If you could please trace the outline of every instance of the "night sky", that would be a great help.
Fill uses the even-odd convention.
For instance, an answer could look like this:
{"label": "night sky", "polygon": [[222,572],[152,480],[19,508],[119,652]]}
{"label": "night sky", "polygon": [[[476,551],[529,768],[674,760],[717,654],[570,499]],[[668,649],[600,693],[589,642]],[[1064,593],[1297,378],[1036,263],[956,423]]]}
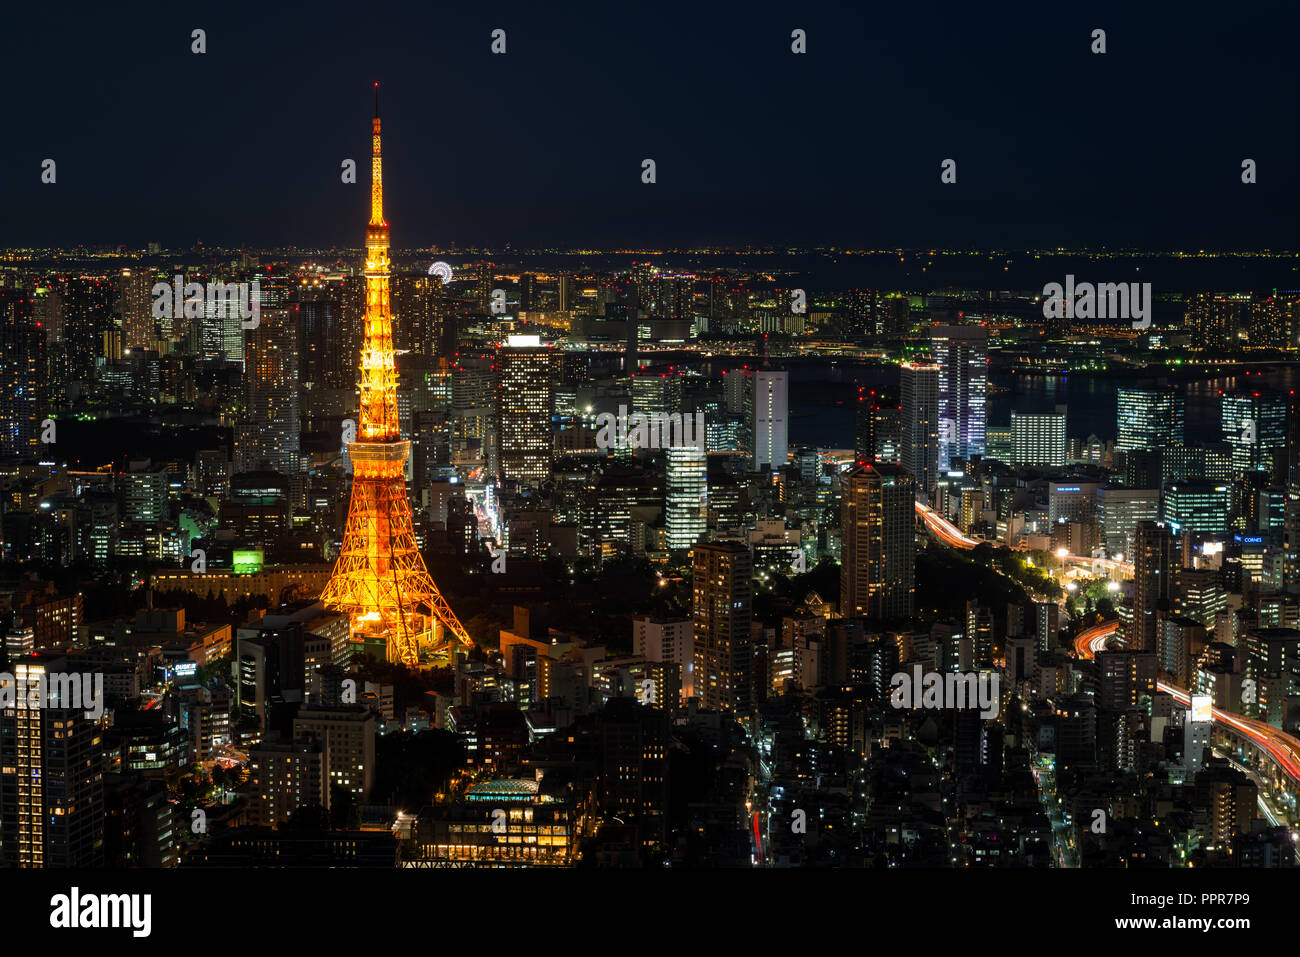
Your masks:
{"label": "night sky", "polygon": [[[366,216],[372,81],[381,82],[388,220],[396,246],[460,243],[566,246],[755,243],[879,246],[1147,245],[1180,248],[1295,247],[1300,188],[1294,40],[1300,13],[1257,6],[1091,4],[771,3],[391,3],[322,1],[277,10],[262,4],[94,4],[23,3],[6,8],[0,55],[9,108],[0,147],[0,244],[360,244]],[[358,160],[358,185],[340,183],[340,162]],[[940,162],[957,160],[957,185],[940,184]],[[1241,185],[1241,161],[1258,161],[1258,184]],[[1094,27],[1107,29],[1107,54],[1089,52]],[[491,55],[491,30],[507,30],[507,54]],[[57,184],[40,183],[41,160],[57,161]],[[207,54],[189,52],[195,27],[207,30]],[[790,33],[807,30],[808,54],[792,54]],[[641,184],[641,161],[656,160],[658,183]]]}

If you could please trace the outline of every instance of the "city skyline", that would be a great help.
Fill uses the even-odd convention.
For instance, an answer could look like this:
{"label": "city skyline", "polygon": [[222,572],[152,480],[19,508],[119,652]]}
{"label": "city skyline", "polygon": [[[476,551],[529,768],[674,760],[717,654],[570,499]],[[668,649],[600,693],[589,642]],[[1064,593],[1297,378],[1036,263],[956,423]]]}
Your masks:
{"label": "city skyline", "polygon": [[[0,870],[15,874],[2,899],[52,929],[105,928],[164,939],[243,924],[249,905],[192,906],[242,888],[283,926],[239,932],[255,941],[397,927],[372,905],[313,915],[322,891],[377,905],[435,888],[438,875],[544,867],[571,904],[608,910],[608,870],[655,872],[693,900],[697,875],[747,896],[709,898],[768,935],[782,871],[799,869],[820,915],[844,921],[877,904],[910,922],[940,901],[977,932],[1008,906],[1044,946],[1057,947],[1064,891],[1073,928],[1237,930],[1280,925],[1300,845],[1300,266],[1290,168],[1295,135],[1276,119],[1292,13],[1216,19],[1113,6],[973,10],[757,5],[745,9],[347,8],[329,1],[308,11],[251,7],[14,13],[0,57],[21,79],[14,149],[0,149],[0,737]],[[852,902],[819,893],[815,871],[869,882]],[[641,912],[629,897],[613,904],[623,940]]]}

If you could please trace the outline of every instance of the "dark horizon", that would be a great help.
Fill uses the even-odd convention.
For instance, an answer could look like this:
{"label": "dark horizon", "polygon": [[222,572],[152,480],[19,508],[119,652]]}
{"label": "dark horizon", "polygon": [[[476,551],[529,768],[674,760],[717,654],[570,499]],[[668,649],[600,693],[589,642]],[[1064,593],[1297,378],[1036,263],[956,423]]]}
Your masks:
{"label": "dark horizon", "polygon": [[[1050,245],[1264,248],[1293,243],[1297,134],[1279,123],[1295,12],[1240,24],[1183,9],[1178,20],[1116,4],[999,10],[859,9],[838,2],[794,9],[758,3],[745,16],[681,5],[645,13],[595,7],[561,12],[509,2],[490,11],[376,5],[359,23],[349,5],[328,1],[302,13],[233,3],[190,12],[153,4],[126,17],[116,9],[86,9],[74,33],[54,8],[16,8],[1,43],[9,88],[18,92],[8,148],[0,152],[1,245],[79,244],[358,245],[365,217],[373,82],[381,82],[388,212],[395,245],[623,246],[742,244],[1019,248]],[[957,160],[957,184],[939,183],[944,158]],[[344,158],[358,161],[356,185],[339,182]],[[807,30],[807,54],[790,52],[793,28]],[[657,183],[641,183],[641,159],[656,159]],[[1106,54],[1090,53],[1091,31],[1107,31]],[[1258,163],[1258,183],[1240,182],[1245,157]],[[194,28],[206,29],[207,53],[190,53]],[[506,29],[507,54],[490,53],[495,28]],[[57,161],[57,183],[40,182],[45,157]]]}

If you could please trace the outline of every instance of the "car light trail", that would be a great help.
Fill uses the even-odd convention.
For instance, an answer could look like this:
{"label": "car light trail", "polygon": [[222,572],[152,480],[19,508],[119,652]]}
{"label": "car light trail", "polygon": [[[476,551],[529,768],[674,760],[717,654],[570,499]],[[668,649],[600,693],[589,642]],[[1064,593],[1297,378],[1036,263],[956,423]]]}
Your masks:
{"label": "car light trail", "polygon": [[[1262,722],[1216,708],[1211,708],[1212,721],[1248,738],[1264,751],[1269,754],[1294,782],[1300,783],[1300,739]],[[1080,658],[1090,659],[1105,648],[1106,643],[1118,629],[1118,620],[1110,620],[1082,632],[1075,638],[1075,652]],[[1190,706],[1190,695],[1181,687],[1157,680],[1157,690],[1168,694],[1185,706]]]}

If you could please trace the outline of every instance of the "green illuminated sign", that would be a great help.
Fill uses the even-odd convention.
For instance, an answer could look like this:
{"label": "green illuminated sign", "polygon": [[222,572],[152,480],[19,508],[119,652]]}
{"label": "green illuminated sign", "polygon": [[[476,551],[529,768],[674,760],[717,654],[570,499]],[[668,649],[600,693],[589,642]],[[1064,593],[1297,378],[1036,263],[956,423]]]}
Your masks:
{"label": "green illuminated sign", "polygon": [[261,549],[252,549],[248,550],[234,550],[232,557],[233,572],[237,574],[252,574],[260,571],[263,563],[263,553]]}

